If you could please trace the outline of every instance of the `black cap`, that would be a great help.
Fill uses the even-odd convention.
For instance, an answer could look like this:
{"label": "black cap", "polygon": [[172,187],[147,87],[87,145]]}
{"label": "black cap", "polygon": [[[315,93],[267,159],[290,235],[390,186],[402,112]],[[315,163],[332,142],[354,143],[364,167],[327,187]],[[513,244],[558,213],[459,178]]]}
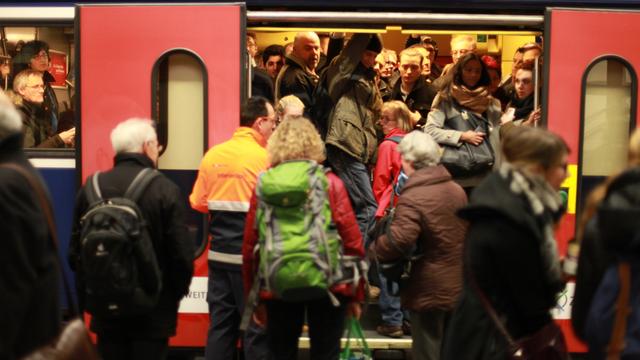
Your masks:
{"label": "black cap", "polygon": [[374,52],[379,53],[382,51],[382,43],[378,35],[377,34],[373,34],[365,50],[369,50]]}

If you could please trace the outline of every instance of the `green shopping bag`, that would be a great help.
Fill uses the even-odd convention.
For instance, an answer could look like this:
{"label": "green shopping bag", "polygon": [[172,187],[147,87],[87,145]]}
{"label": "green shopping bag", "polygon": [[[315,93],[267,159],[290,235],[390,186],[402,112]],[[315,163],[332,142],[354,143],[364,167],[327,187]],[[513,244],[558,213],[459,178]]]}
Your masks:
{"label": "green shopping bag", "polygon": [[[372,354],[369,348],[363,333],[363,331],[358,319],[352,317],[348,317],[346,325],[347,333],[345,346],[340,355],[340,360],[372,360]],[[351,348],[351,344],[352,340],[356,346],[356,348]]]}

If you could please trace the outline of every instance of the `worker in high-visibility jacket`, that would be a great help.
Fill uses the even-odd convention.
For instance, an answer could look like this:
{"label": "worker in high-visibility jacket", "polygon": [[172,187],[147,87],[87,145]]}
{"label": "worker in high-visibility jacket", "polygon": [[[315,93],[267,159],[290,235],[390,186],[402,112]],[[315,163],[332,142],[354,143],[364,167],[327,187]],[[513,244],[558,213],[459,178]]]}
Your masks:
{"label": "worker in high-visibility jacket", "polygon": [[[266,99],[259,97],[252,97],[242,106],[240,125],[230,140],[213,147],[206,153],[200,164],[198,175],[189,199],[192,208],[200,212],[209,214],[209,224],[210,244],[208,254],[208,265],[209,273],[207,301],[209,306],[210,321],[205,356],[206,360],[219,359],[225,360],[237,358],[236,352],[240,320],[244,304],[244,298],[241,268],[242,264],[241,252],[245,219],[249,206],[249,202],[259,174],[268,167],[266,143],[276,124],[276,117],[273,107]],[[263,329],[251,323],[243,340],[246,359],[267,359],[266,339]]]}

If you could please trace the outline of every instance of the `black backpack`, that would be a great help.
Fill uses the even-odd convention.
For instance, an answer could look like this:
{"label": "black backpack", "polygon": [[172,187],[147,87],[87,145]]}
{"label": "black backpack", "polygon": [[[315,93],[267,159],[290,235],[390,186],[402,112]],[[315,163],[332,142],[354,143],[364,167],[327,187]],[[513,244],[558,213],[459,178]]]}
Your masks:
{"label": "black backpack", "polygon": [[80,260],[83,275],[87,310],[94,316],[113,318],[120,318],[148,313],[157,303],[162,284],[161,274],[146,223],[139,208],[136,203],[146,188],[160,173],[150,168],[144,168],[134,179],[122,197],[103,198],[98,184],[99,173],[95,174],[87,180],[85,191],[90,206],[80,220],[81,232],[81,251]]}

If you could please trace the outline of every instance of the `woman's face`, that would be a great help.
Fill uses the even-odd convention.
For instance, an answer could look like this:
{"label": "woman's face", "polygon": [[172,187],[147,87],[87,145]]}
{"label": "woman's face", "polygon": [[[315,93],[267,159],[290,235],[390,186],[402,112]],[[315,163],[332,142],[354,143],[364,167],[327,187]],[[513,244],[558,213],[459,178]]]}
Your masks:
{"label": "woman's face", "polygon": [[559,163],[546,170],[544,175],[547,182],[556,190],[560,189],[561,185],[564,181],[569,175],[567,168],[567,154],[565,153],[561,158]]}
{"label": "woman's face", "polygon": [[381,127],[384,134],[386,135],[391,132],[394,128],[397,128],[397,120],[393,110],[389,109],[384,109],[378,122]]}
{"label": "woman's face", "polygon": [[516,73],[515,82],[515,89],[517,97],[522,100],[532,94],[534,89],[532,74],[530,70],[519,69]]}
{"label": "woman's face", "polygon": [[471,89],[475,88],[481,77],[482,71],[482,66],[479,61],[474,59],[469,61],[463,66],[462,71],[462,79],[464,84],[467,88]]}

